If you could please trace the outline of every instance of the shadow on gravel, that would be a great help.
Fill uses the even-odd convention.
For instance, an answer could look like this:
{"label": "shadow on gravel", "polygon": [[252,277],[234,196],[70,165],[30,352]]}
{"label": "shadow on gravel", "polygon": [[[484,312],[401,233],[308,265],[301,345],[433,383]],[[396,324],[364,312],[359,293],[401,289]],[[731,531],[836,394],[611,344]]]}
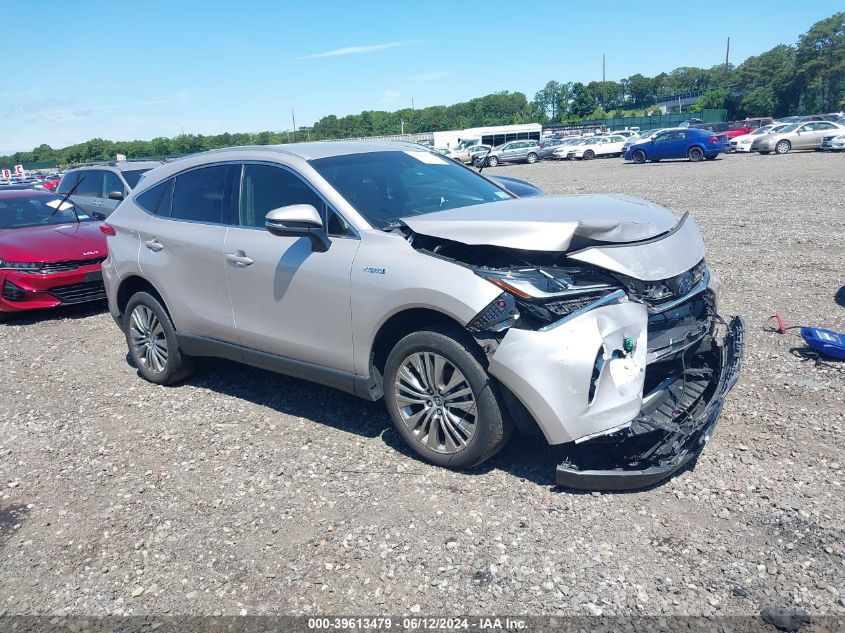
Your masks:
{"label": "shadow on gravel", "polygon": [[845,286],[843,286],[835,293],[834,298],[835,303],[841,307],[845,307]]}
{"label": "shadow on gravel", "polygon": [[[234,362],[220,359],[204,359],[198,364],[197,373],[187,380],[187,384],[208,389],[289,415],[301,418],[369,438],[381,437],[388,450],[394,450],[421,466],[424,462],[405,443],[394,428],[382,402],[369,402],[337,390]],[[564,446],[550,446],[542,436],[528,436],[515,431],[509,442],[500,453],[481,465],[462,474],[470,480],[498,469],[519,478],[543,486],[556,487],[555,467],[566,459],[569,450]],[[590,491],[555,488],[566,494],[590,494]],[[679,475],[694,467],[694,461],[673,476]],[[662,482],[649,488],[617,493],[639,492],[661,486]]]}
{"label": "shadow on gravel", "polygon": [[0,547],[2,547],[5,541],[14,531],[16,525],[20,524],[22,516],[29,510],[23,505],[16,504],[0,507]]}
{"label": "shadow on gravel", "polygon": [[372,403],[337,390],[227,360],[208,358],[198,362],[197,373],[187,380],[188,384],[209,389],[236,398],[270,408],[281,413],[306,419],[370,438],[380,435],[391,423],[382,403]]}
{"label": "shadow on gravel", "polygon": [[89,303],[45,309],[32,310],[10,313],[3,313],[0,317],[0,325],[13,327],[26,326],[49,321],[58,321],[68,319],[81,319],[100,314],[107,310],[107,303],[103,300]]}

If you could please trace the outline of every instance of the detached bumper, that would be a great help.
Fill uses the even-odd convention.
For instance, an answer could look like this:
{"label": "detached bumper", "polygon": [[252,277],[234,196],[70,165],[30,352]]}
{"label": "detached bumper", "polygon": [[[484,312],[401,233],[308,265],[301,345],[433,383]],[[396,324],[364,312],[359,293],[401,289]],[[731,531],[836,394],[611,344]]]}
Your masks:
{"label": "detached bumper", "polygon": [[659,483],[683,468],[698,456],[709,440],[723,407],[725,398],[738,379],[744,347],[744,325],[741,317],[733,317],[724,340],[702,357],[708,359],[696,371],[698,375],[710,375],[707,380],[691,384],[692,393],[688,395],[686,383],[681,400],[689,396],[692,403],[679,416],[673,417],[675,404],[668,409],[664,405],[647,413],[641,413],[624,436],[607,436],[586,442],[577,447],[577,451],[594,458],[598,452],[605,458],[618,459],[624,466],[608,468],[581,468],[570,460],[556,468],[556,483],[561,487],[584,490],[629,490],[647,487]]}

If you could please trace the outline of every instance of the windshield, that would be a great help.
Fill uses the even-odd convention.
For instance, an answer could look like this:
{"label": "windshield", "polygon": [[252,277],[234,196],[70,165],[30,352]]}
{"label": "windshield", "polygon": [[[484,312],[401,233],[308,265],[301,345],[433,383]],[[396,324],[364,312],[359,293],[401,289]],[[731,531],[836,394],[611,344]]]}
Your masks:
{"label": "windshield", "polygon": [[[63,224],[76,221],[73,203],[65,202],[57,212],[57,209],[63,198],[42,195],[30,196],[24,195],[6,198],[0,198],[0,229],[32,228],[31,227]],[[76,208],[80,221],[90,221],[93,219],[86,213],[77,207]]]}
{"label": "windshield", "polygon": [[373,227],[386,228],[397,226],[401,218],[512,198],[505,191],[476,173],[452,161],[424,151],[378,151],[311,160],[311,164]]}
{"label": "windshield", "polygon": [[137,169],[139,170],[123,171],[121,173],[126,182],[130,188],[134,189],[137,185],[141,178],[143,174],[150,170],[148,169]]}

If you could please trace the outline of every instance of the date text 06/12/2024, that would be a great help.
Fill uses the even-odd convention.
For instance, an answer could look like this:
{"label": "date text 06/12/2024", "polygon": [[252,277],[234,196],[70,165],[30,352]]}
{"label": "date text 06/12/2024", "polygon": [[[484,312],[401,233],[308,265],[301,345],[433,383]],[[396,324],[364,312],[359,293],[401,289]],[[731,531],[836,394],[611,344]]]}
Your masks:
{"label": "date text 06/12/2024", "polygon": [[393,618],[385,617],[355,617],[339,618],[321,617],[308,619],[308,628],[315,630],[396,630],[408,631],[419,630],[498,630],[521,631],[526,630],[526,624],[524,620],[511,618],[483,617],[470,618],[464,617],[421,617],[412,617]]}

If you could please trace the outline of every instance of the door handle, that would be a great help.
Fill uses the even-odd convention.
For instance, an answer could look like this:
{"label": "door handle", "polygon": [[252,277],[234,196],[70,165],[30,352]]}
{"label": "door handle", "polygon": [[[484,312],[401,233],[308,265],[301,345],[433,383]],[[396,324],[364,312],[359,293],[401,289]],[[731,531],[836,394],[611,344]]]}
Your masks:
{"label": "door handle", "polygon": [[159,242],[154,238],[146,241],[145,245],[150,251],[157,252],[161,251],[165,247]]}
{"label": "door handle", "polygon": [[254,260],[250,258],[245,255],[244,251],[240,250],[235,253],[230,253],[226,254],[226,260],[230,263],[236,266],[241,267],[246,267],[254,263]]}
{"label": "door handle", "polygon": [[91,201],[91,204],[94,206],[104,206],[104,204],[101,200],[97,199],[95,199]]}

